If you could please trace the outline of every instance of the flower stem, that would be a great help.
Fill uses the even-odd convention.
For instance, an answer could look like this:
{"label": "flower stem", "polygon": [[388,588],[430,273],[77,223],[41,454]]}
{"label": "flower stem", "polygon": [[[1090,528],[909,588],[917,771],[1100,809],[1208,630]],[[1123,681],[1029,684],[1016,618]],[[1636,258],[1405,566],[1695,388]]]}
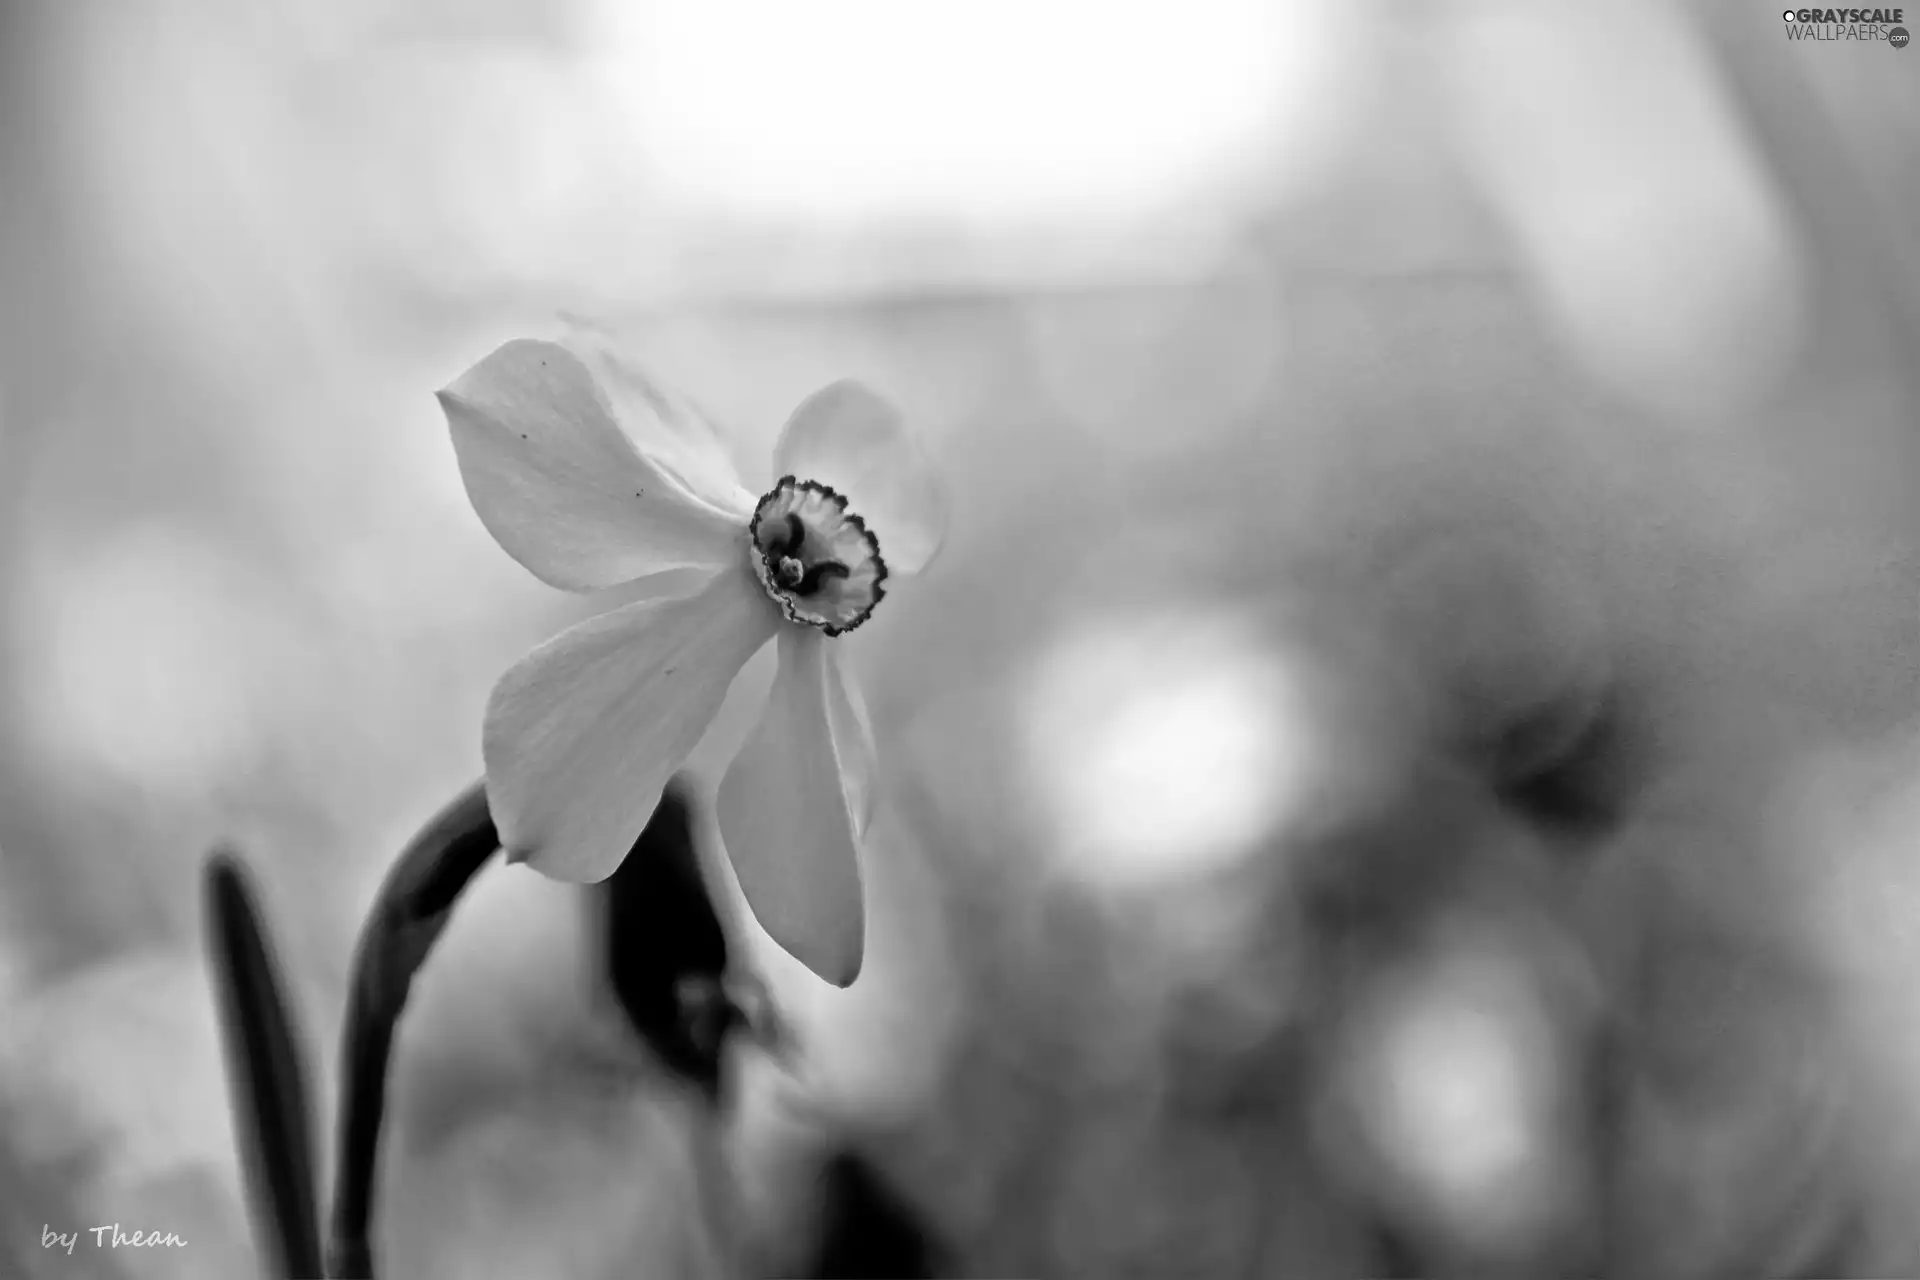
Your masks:
{"label": "flower stem", "polygon": [[413,979],[448,922],[459,895],[500,846],[487,802],[483,780],[467,787],[408,843],[383,883],[360,933],[350,982],[342,1045],[342,1091],[337,1131],[337,1163],[327,1275],[342,1280],[374,1280],[370,1241],[373,1194],[392,1040]]}
{"label": "flower stem", "polygon": [[[718,1244],[735,1267],[751,1270],[752,1253],[740,1191],[718,1133],[727,1111],[724,1049],[733,1030],[750,1024],[731,992],[746,979],[730,980],[726,936],[699,868],[687,783],[678,777],[669,783],[653,815],[620,867],[595,893],[605,923],[603,960],[610,985],[635,1032],[676,1078],[693,1087],[702,1104],[695,1125],[695,1172]],[[459,896],[500,847],[482,780],[471,785],[436,815],[404,849],[380,889],[360,934],[350,982],[342,1045],[342,1093],[338,1118],[336,1179],[327,1275],[335,1280],[373,1280],[372,1208],[389,1065],[395,1031],[415,976],[446,926]],[[762,1009],[751,1026],[778,1023]]]}

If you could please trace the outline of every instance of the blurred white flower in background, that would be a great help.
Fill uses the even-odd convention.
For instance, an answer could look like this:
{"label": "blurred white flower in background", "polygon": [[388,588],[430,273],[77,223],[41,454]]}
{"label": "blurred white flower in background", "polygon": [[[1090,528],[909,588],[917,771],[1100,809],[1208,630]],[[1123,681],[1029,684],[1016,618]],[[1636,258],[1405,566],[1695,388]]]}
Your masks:
{"label": "blurred white flower in background", "polygon": [[929,464],[890,406],[855,382],[833,383],[796,408],[774,449],[775,486],[757,501],[741,484],[722,444],[696,408],[664,392],[596,336],[577,335],[565,345],[521,339],[499,349],[441,393],[464,479],[478,515],[502,547],[546,583],[578,592],[622,585],[629,602],[544,644],[501,678],[488,705],[484,737],[490,806],[509,855],[557,878],[590,881],[611,875],[652,811],[663,786],[701,741],[742,667],[776,636],[780,666],[759,729],[728,768],[717,798],[721,832],[743,894],[767,933],[826,980],[846,987],[861,970],[865,930],[858,848],[872,809],[876,762],[866,710],[832,639],[861,625],[883,600],[888,582],[923,570],[945,537],[945,496]]}
{"label": "blurred white flower in background", "polygon": [[1448,1237],[1475,1256],[1515,1256],[1580,1214],[1589,1190],[1580,1158],[1577,1038],[1567,1033],[1591,1012],[1583,986],[1547,989],[1539,972],[1561,968],[1513,920],[1467,920],[1442,929],[1417,962],[1379,976],[1355,1003],[1352,1020],[1339,1037],[1337,1059],[1317,1120],[1355,1183],[1393,1208],[1397,1217]]}
{"label": "blurred white flower in background", "polygon": [[1052,843],[1065,873],[1110,887],[1146,886],[1205,873],[1250,856],[1295,812],[1330,768],[1306,677],[1232,613],[1196,606],[1157,613],[1091,619],[1055,642],[1032,673],[1025,748],[1031,768],[1025,773],[1052,825]]}

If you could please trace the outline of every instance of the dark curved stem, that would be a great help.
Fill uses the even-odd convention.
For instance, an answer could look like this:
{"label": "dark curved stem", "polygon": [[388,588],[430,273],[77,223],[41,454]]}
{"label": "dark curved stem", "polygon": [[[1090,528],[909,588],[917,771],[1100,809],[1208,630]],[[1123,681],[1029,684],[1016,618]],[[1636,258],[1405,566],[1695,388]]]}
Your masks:
{"label": "dark curved stem", "polygon": [[322,1267],[310,1109],[304,1063],[265,922],[244,863],[237,853],[217,849],[207,859],[203,871],[208,952],[234,1094],[234,1128],[250,1186],[261,1190],[264,1203],[256,1206],[268,1227],[281,1276],[320,1276]]}
{"label": "dark curved stem", "polygon": [[349,988],[342,1047],[342,1089],[337,1129],[337,1163],[327,1275],[345,1280],[373,1280],[370,1238],[372,1202],[393,1037],[413,979],[445,927],[458,896],[500,847],[482,782],[474,782],[440,812],[408,844],[383,883],[359,936]]}
{"label": "dark curved stem", "polygon": [[894,1189],[868,1159],[849,1147],[836,1151],[821,1169],[821,1232],[808,1265],[796,1275],[823,1280],[927,1280],[944,1272],[948,1261],[917,1209]]}
{"label": "dark curved stem", "polygon": [[[712,1116],[724,1106],[724,1048],[735,1031],[744,1031],[776,1051],[784,1044],[783,1024],[761,993],[744,1008],[738,999],[759,992],[751,976],[731,971],[725,932],[700,871],[689,785],[678,776],[669,781],[654,812],[620,866],[591,896],[604,931],[601,945],[605,976],[633,1030],[671,1074],[695,1087]],[[396,1029],[416,975],[450,918],[458,897],[500,846],[482,782],[475,782],[436,816],[404,849],[373,902],[357,944],[343,1029],[341,1098],[337,1122],[337,1161],[327,1275],[338,1280],[373,1280],[372,1213],[389,1066]],[[704,1196],[727,1220],[717,1225],[723,1239],[737,1231],[731,1178],[716,1147],[700,1165]]]}

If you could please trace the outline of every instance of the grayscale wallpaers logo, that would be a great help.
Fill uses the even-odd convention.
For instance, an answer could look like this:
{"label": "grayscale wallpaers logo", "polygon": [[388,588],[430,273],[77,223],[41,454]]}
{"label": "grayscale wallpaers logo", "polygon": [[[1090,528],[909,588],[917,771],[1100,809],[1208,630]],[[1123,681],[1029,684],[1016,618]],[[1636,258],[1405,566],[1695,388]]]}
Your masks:
{"label": "grayscale wallpaers logo", "polygon": [[1896,49],[1904,49],[1911,39],[1904,25],[1904,9],[1849,9],[1801,8],[1782,11],[1789,40],[1816,41],[1884,41]]}

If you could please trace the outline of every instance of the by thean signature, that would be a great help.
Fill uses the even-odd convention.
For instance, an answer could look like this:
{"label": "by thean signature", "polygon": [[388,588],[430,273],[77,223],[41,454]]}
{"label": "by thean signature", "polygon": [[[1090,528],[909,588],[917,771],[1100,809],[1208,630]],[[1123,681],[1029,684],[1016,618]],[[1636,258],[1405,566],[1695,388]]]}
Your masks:
{"label": "by thean signature", "polygon": [[95,1248],[184,1248],[189,1243],[175,1232],[124,1230],[120,1224],[114,1223],[70,1232],[55,1231],[49,1224],[43,1224],[41,1243],[42,1249],[61,1248],[70,1256],[84,1233],[91,1234]]}

